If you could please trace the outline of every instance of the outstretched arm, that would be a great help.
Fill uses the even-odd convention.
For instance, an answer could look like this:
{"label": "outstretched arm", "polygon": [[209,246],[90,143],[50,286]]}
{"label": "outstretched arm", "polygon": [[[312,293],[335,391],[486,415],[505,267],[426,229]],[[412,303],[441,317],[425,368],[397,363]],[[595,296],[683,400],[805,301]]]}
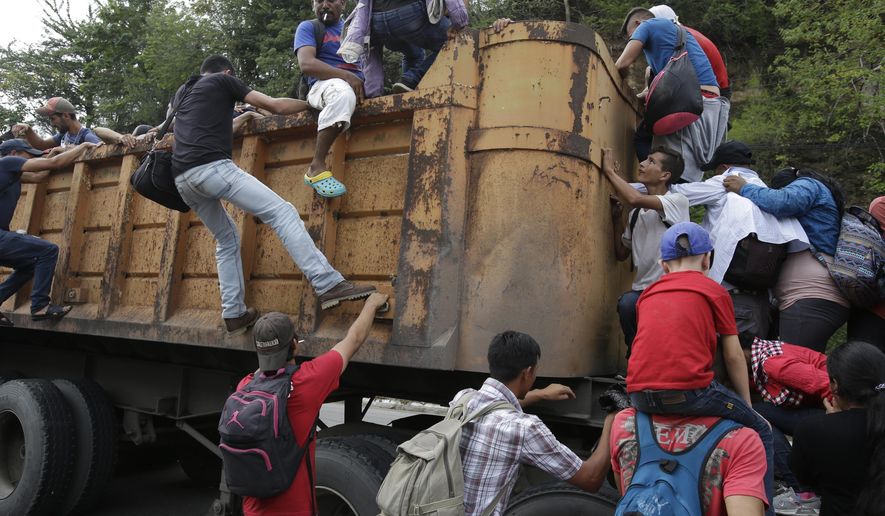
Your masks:
{"label": "outstretched arm", "polygon": [[[79,158],[87,150],[95,147],[98,145],[86,142],[79,145],[70,150],[64,152],[50,158],[32,158],[27,160],[22,166],[22,179],[25,183],[25,173],[46,171],[46,170],[63,168],[71,164]],[[31,178],[36,176],[27,176]]]}
{"label": "outstretched arm", "polygon": [[622,76],[626,75],[630,67],[636,60],[642,51],[643,47],[643,42],[636,40],[630,40],[615,64],[616,68]]}
{"label": "outstretched arm", "polygon": [[275,114],[293,114],[309,109],[308,103],[302,100],[282,97],[278,98],[271,97],[263,93],[256,90],[252,90],[245,96],[244,100],[248,103],[256,107],[264,109]]}
{"label": "outstretched arm", "polygon": [[663,205],[658,196],[643,194],[632,187],[622,178],[618,175],[617,171],[620,167],[620,164],[614,160],[611,148],[604,148],[602,151],[602,169],[603,173],[612,185],[616,193],[621,200],[634,207],[652,209],[659,211],[663,211]]}
{"label": "outstretched arm", "polygon": [[52,148],[59,144],[51,137],[44,139],[38,136],[30,125],[22,123],[14,124],[11,130],[16,137],[25,139],[28,143],[28,144],[37,149],[44,150]]}
{"label": "outstretched arm", "polygon": [[584,461],[581,467],[578,471],[572,478],[567,480],[568,483],[585,490],[592,492],[598,491],[605,479],[611,465],[610,450],[610,437],[614,414],[608,414],[605,419],[600,438],[595,449],[589,458]]}
{"label": "outstretched arm", "polygon": [[722,339],[722,344],[723,356],[727,373],[732,384],[735,390],[746,403],[750,407],[752,404],[749,391],[749,374],[745,357],[741,348],[739,339],[737,335],[724,335]]}
{"label": "outstretched arm", "polygon": [[342,372],[345,370],[350,360],[363,344],[367,338],[373,322],[376,312],[380,308],[387,302],[388,295],[375,292],[366,300],[363,308],[357,319],[350,327],[344,339],[335,345],[331,350],[340,354],[343,358]]}

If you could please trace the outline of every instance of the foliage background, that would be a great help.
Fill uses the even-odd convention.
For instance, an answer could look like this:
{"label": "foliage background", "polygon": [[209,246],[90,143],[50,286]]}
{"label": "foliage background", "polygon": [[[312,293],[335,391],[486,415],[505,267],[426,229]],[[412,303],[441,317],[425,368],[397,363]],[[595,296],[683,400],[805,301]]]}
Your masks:
{"label": "foliage background", "polygon": [[[680,21],[703,32],[717,44],[725,57],[734,89],[730,137],[750,143],[757,158],[757,169],[766,177],[785,164],[812,166],[839,179],[853,203],[866,204],[873,196],[885,194],[885,97],[882,93],[885,29],[885,3],[854,0],[723,0],[707,3],[685,0],[672,0],[669,4],[680,16]],[[297,22],[312,17],[310,0],[95,0],[89,17],[74,22],[67,14],[67,0],[38,0],[51,35],[31,47],[0,46],[0,127],[22,120],[35,123],[33,109],[50,96],[64,96],[78,106],[87,125],[100,125],[127,132],[140,123],[156,123],[163,118],[166,104],[174,89],[199,67],[201,59],[212,52],[230,56],[244,81],[271,95],[290,95],[299,73],[291,42]],[[617,33],[625,14],[636,0],[470,0],[471,26],[486,27],[496,18],[566,20],[592,27],[609,43],[612,56],[617,56],[626,41]],[[397,56],[386,55],[387,85],[397,80]]]}

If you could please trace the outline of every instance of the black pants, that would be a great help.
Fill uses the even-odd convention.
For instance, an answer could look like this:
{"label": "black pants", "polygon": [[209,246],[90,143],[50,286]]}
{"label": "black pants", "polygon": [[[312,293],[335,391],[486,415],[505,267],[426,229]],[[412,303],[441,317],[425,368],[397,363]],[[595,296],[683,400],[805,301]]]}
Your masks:
{"label": "black pants", "polygon": [[827,343],[830,337],[848,320],[850,309],[834,302],[822,299],[801,299],[788,308],[780,312],[779,323],[780,340],[792,344],[803,346],[821,353],[825,352]]}
{"label": "black pants", "polygon": [[885,353],[885,320],[870,310],[861,308],[853,308],[848,323],[848,339],[864,341],[877,347]]}

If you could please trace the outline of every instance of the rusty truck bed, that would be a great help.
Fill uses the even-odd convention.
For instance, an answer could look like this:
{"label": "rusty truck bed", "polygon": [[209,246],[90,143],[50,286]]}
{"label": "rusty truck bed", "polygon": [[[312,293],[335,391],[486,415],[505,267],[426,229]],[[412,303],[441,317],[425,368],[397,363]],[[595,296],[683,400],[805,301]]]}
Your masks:
{"label": "rusty truck bed", "polygon": [[[358,106],[350,136],[336,141],[331,154],[332,171],[349,187],[347,196],[327,202],[301,182],[315,145],[315,113],[270,117],[252,123],[234,148],[235,161],[294,205],[321,249],[348,279],[374,284],[392,295],[393,309],[375,326],[358,362],[441,370],[484,371],[489,337],[503,329],[525,330],[544,345],[543,375],[561,378],[611,373],[617,365],[619,332],[614,308],[617,296],[629,283],[629,270],[614,260],[607,186],[598,169],[601,147],[612,146],[623,163],[632,163],[632,130],[636,121],[636,102],[617,73],[602,39],[584,26],[549,22],[514,23],[500,33],[468,31],[447,44],[416,92],[371,99]],[[147,146],[125,152],[120,146],[103,146],[67,170],[53,173],[47,183],[25,186],[11,226],[56,243],[61,249],[53,289],[53,301],[75,304],[74,312],[50,328],[59,332],[248,350],[252,348],[249,334],[231,338],[222,331],[213,239],[194,213],[175,213],[138,196],[128,182]],[[292,314],[301,332],[311,337],[301,350],[310,356],[322,352],[343,336],[362,303],[348,303],[329,311],[320,311],[312,291],[269,227],[233,208],[240,231],[248,305]],[[3,305],[18,327],[46,329],[28,318],[27,288]]]}

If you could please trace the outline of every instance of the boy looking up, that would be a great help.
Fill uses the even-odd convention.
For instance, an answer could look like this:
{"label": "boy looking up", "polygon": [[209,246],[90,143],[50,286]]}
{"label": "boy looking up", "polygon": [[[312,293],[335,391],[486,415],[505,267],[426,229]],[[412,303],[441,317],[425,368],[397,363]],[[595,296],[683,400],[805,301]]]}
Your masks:
{"label": "boy looking up", "polygon": [[[632,354],[628,363],[627,389],[634,407],[641,412],[656,414],[677,414],[685,416],[713,416],[731,419],[757,431],[766,450],[767,470],[765,477],[767,502],[771,501],[773,488],[772,435],[769,424],[751,408],[748,370],[739,340],[731,298],[725,289],[704,275],[711,265],[713,246],[707,232],[694,222],[683,222],[674,225],[664,233],[661,243],[661,254],[664,276],[644,291],[637,304],[639,323]],[[717,332],[722,338],[723,354],[728,375],[739,396],[713,379],[713,365],[717,342]]]}
{"label": "boy looking up", "polygon": [[602,171],[621,200],[633,208],[628,215],[629,225],[625,223],[620,202],[615,202],[612,207],[614,243],[615,253],[618,260],[625,260],[631,256],[636,270],[631,290],[622,294],[619,298],[617,308],[627,350],[626,357],[630,358],[631,348],[637,329],[636,303],[643,291],[660,278],[663,273],[660,263],[660,243],[662,235],[673,224],[689,220],[689,201],[683,194],[669,191],[669,186],[680,179],[684,166],[681,155],[665,147],[657,147],[639,164],[637,180],[645,186],[647,194],[640,193],[618,175],[619,164],[613,159],[611,149],[603,148]]}

